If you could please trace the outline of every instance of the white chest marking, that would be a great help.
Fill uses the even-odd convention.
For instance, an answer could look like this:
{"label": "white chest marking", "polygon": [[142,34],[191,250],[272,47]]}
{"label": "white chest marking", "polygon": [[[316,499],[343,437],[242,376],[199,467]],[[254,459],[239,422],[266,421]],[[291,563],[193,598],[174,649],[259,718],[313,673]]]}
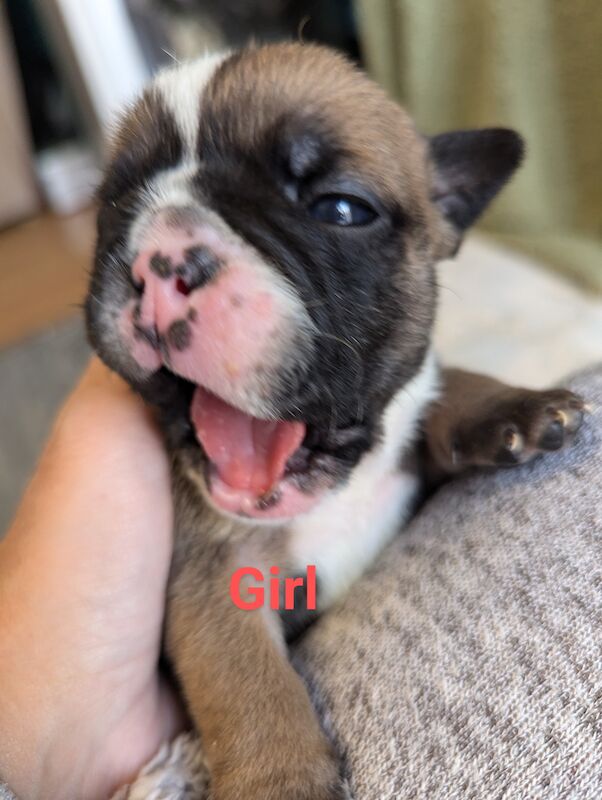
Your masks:
{"label": "white chest marking", "polygon": [[415,441],[418,421],[425,406],[436,397],[438,385],[437,368],[433,354],[429,352],[420,371],[410,383],[396,394],[386,409],[383,423],[384,435],[382,441],[375,449],[364,456],[341,491],[327,497],[316,509],[295,521],[290,528],[290,550],[294,563],[301,573],[308,564],[315,564],[319,583],[319,606],[323,609],[337,599],[367,567],[387,542],[391,540],[406,519],[411,504],[420,483],[416,473],[400,471],[401,456]]}

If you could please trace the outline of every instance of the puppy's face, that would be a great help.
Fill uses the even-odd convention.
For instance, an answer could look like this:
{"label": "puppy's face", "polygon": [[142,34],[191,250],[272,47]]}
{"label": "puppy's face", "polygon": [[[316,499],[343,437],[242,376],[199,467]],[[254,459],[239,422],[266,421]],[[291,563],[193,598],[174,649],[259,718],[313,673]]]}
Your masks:
{"label": "puppy's face", "polygon": [[521,140],[511,131],[498,130],[444,135],[428,141],[417,133],[409,117],[363,74],[330,50],[311,46],[276,45],[210,58],[163,73],[122,119],[101,193],[95,265],[86,309],[90,339],[103,359],[159,410],[172,445],[184,451],[208,498],[224,512],[259,519],[284,519],[306,511],[340,483],[377,439],[384,408],[398,390],[418,372],[428,348],[436,298],[433,264],[456,249],[462,233],[519,163]]}

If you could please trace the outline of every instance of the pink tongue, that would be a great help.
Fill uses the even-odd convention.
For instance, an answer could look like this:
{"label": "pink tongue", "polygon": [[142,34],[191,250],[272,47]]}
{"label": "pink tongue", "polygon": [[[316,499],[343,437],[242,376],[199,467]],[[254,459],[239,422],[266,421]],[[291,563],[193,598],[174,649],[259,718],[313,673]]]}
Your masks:
{"label": "pink tongue", "polygon": [[288,459],[300,445],[305,435],[305,424],[301,422],[267,421],[256,419],[231,406],[201,387],[197,387],[194,393],[191,406],[191,417],[197,438],[203,447],[207,456],[216,468],[221,479],[233,489],[249,490],[258,495],[263,494],[282,478]]}

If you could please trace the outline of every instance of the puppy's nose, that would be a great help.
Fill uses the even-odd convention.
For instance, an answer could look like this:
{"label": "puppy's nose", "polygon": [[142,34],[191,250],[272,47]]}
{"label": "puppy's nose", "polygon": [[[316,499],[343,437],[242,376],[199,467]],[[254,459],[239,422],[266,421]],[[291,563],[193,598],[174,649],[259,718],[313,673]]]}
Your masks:
{"label": "puppy's nose", "polygon": [[272,370],[284,353],[293,359],[295,342],[306,333],[302,307],[279,272],[266,264],[256,251],[219,223],[212,223],[198,213],[173,208],[159,214],[139,231],[130,277],[139,292],[125,303],[119,323],[124,343],[139,366],[148,373],[164,367],[180,377],[203,387],[232,405],[243,405],[258,415],[266,413],[266,398]]}
{"label": "puppy's nose", "polygon": [[161,334],[174,320],[184,316],[189,307],[189,296],[201,290],[217,276],[221,266],[221,262],[217,255],[206,245],[189,241],[183,246],[181,242],[165,240],[141,250],[132,267],[132,276],[134,283],[141,293],[140,309],[138,324],[147,333]]}

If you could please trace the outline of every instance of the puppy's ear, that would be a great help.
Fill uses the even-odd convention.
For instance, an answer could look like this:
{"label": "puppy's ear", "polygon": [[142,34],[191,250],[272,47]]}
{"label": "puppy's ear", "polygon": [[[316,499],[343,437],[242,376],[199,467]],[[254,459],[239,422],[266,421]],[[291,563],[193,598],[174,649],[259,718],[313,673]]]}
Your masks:
{"label": "puppy's ear", "polygon": [[429,139],[430,154],[434,164],[434,174],[430,197],[442,214],[460,234],[472,225],[520,164],[524,153],[524,143],[520,135],[511,129],[499,128],[460,131],[441,134]]}

